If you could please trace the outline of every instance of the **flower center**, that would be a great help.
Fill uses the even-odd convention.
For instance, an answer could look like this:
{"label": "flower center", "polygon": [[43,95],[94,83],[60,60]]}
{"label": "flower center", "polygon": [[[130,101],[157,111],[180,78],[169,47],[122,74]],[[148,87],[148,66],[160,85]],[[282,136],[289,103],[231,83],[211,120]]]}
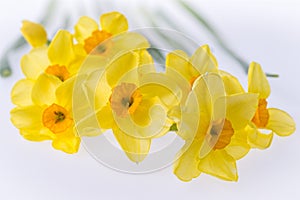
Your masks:
{"label": "flower center", "polygon": [[91,36],[84,40],[84,48],[85,50],[88,54],[92,52],[93,50],[93,54],[104,54],[111,45],[111,41],[108,41],[103,44],[100,44],[112,36],[113,35],[103,30],[97,30],[93,32]]}
{"label": "flower center", "polygon": [[252,119],[252,122],[259,128],[265,128],[268,122],[269,118],[269,113],[267,109],[267,101],[264,99],[260,99],[259,102],[258,107],[254,116]]}
{"label": "flower center", "polygon": [[209,144],[214,147],[213,148],[214,150],[218,149],[222,149],[226,147],[229,144],[234,133],[231,123],[229,120],[225,119],[226,120],[218,120],[214,122],[212,122],[211,127],[209,130],[210,135]]}
{"label": "flower center", "polygon": [[140,103],[142,100],[142,96],[136,85],[131,83],[121,83],[121,84],[117,86],[113,89],[112,94],[110,98],[110,102],[112,110],[118,115],[118,116],[123,117],[127,116],[129,114],[133,114],[138,107]]}
{"label": "flower center", "polygon": [[72,125],[73,121],[71,117],[69,112],[64,108],[56,104],[52,104],[52,105],[45,109],[43,113],[42,119],[43,125],[54,133],[60,133],[66,130]]}
{"label": "flower center", "polygon": [[48,68],[44,71],[48,74],[49,74],[53,75],[57,77],[63,82],[69,78],[70,78],[70,74],[65,66],[55,65],[50,65],[52,66],[48,66]]}

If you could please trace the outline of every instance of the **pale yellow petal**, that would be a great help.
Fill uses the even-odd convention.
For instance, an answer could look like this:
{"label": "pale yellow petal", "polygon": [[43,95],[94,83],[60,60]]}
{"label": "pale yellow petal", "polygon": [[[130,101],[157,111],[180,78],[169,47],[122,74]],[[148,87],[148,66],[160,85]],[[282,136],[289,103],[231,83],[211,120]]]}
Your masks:
{"label": "pale yellow petal", "polygon": [[102,29],[114,35],[121,33],[128,30],[128,23],[126,18],[125,17],[125,16],[118,12],[110,12],[102,15],[101,14],[100,21],[100,22]]}
{"label": "pale yellow petal", "polygon": [[244,89],[243,88],[237,78],[233,76],[227,72],[223,71],[220,71],[220,75],[221,75],[223,80],[227,96],[228,95],[238,94],[241,93],[245,93]]}
{"label": "pale yellow petal", "polygon": [[267,99],[267,97],[269,97],[271,91],[269,83],[266,76],[261,67],[260,64],[253,62],[252,62],[249,67],[248,76],[248,92],[254,93],[258,93],[260,99]]}
{"label": "pale yellow petal", "polygon": [[231,156],[224,150],[215,150],[217,151],[213,151],[207,156],[203,159],[201,159],[198,166],[200,171],[206,173],[224,180],[231,181],[236,181],[238,180],[238,176],[237,172],[236,163],[235,159]]}
{"label": "pale yellow petal", "polygon": [[81,16],[83,17],[80,17],[74,28],[75,31],[74,36],[79,43],[83,44],[85,39],[86,39],[92,35],[92,31],[93,32],[96,30],[98,30],[98,25],[96,21],[91,18],[86,16]]}
{"label": "pale yellow petal", "polygon": [[130,160],[137,163],[143,161],[146,157],[150,149],[151,141],[150,139],[140,139],[132,137],[121,131],[118,127],[114,126],[113,129],[113,133],[121,147],[126,154]]}
{"label": "pale yellow petal", "polygon": [[44,127],[39,130],[31,129],[22,129],[20,130],[20,134],[26,139],[31,141],[35,141],[37,142],[47,140],[52,140],[55,136],[50,130]]}
{"label": "pale yellow petal", "polygon": [[114,123],[114,119],[112,113],[112,111],[110,105],[108,105],[104,106],[98,113],[97,111],[97,116],[98,122],[101,128],[104,129],[108,129],[112,128]]}
{"label": "pale yellow petal", "polygon": [[150,97],[156,97],[156,96],[169,108],[177,105],[180,103],[182,95],[182,91],[181,90],[176,82],[172,82],[174,81],[163,73],[147,73],[149,74],[144,74],[141,80],[140,81],[140,85],[139,89],[145,98]]}
{"label": "pale yellow petal", "polygon": [[256,111],[258,103],[258,96],[259,95],[255,94],[245,93],[247,94],[238,94],[229,96],[226,98],[227,104],[226,116],[227,118],[231,123],[234,129],[237,130],[243,128],[250,122],[254,115]]}
{"label": "pale yellow petal", "polygon": [[268,148],[271,144],[273,139],[273,132],[267,134],[261,133],[258,129],[254,128],[250,128],[248,136],[248,140],[249,144],[252,148],[264,149]]}
{"label": "pale yellow petal", "polygon": [[291,116],[287,113],[284,111],[277,109],[273,108],[269,108],[271,109],[268,109],[269,115],[269,119],[266,127],[276,133],[277,135],[282,136],[288,136],[292,134],[296,130],[296,126],[295,122]]}
{"label": "pale yellow petal", "polygon": [[58,64],[64,66],[68,68],[68,66],[75,57],[73,42],[73,36],[68,31],[64,30],[61,30],[57,32],[57,33],[49,46],[48,53],[49,60],[50,60],[52,64]]}
{"label": "pale yellow petal", "polygon": [[191,144],[191,142],[187,142],[177,155],[178,159],[175,161],[173,169],[174,174],[181,180],[186,182],[191,180],[199,176],[201,172],[198,168],[199,160],[200,162],[199,155],[200,143],[196,140],[195,139]]}
{"label": "pale yellow petal", "polygon": [[152,99],[143,99],[138,107],[133,114],[122,117],[118,116],[114,111],[113,113],[115,122],[119,129],[120,129],[124,132],[133,137],[145,139],[146,138],[152,138],[164,135],[168,132],[170,127],[172,124],[167,117],[167,113],[168,111],[166,107],[165,108],[158,98],[154,98]]}
{"label": "pale yellow petal", "polygon": [[129,52],[120,56],[114,60],[112,62],[108,67],[106,73],[106,77],[107,81],[111,87],[117,86],[116,85],[120,79],[128,73],[134,68],[138,66],[138,57],[136,54]]}
{"label": "pale yellow petal", "polygon": [[54,92],[55,92],[56,102],[60,105],[67,109],[67,110],[71,110],[72,109],[73,99],[73,92],[75,88],[74,89],[75,82],[77,77],[72,77],[59,84]]}
{"label": "pale yellow petal", "polygon": [[52,143],[53,148],[60,150],[66,153],[72,154],[78,152],[79,147],[80,143],[80,138],[75,135],[72,128],[71,128],[65,132],[58,134],[56,134],[56,136]]}
{"label": "pale yellow petal", "polygon": [[216,67],[218,67],[218,63],[217,60],[211,51],[210,47],[208,46],[210,45],[205,44],[207,45],[202,45],[201,48],[206,51],[206,52],[209,56],[213,62]]}
{"label": "pale yellow petal", "polygon": [[13,87],[11,93],[11,100],[13,104],[20,106],[25,106],[32,105],[32,101],[31,96],[32,90],[34,83],[34,81],[29,79],[20,79]]}
{"label": "pale yellow petal", "polygon": [[179,72],[178,73],[178,74],[186,79],[188,83],[193,78],[189,71],[189,66],[188,68],[189,63],[189,59],[188,55],[184,52],[180,50],[176,50],[166,55],[166,74],[168,75],[170,72],[171,70],[171,73],[175,73],[173,71]]}
{"label": "pale yellow petal", "polygon": [[225,148],[226,152],[230,155],[236,160],[238,160],[244,157],[248,153],[250,149],[250,145],[248,143],[248,131],[245,129],[240,129],[242,130],[234,131],[234,135],[231,138],[230,144]]}
{"label": "pale yellow petal", "polygon": [[25,20],[22,22],[22,26],[21,30],[22,34],[28,43],[33,47],[40,47],[46,45],[47,41],[47,35],[46,31],[42,25],[32,22]]}
{"label": "pale yellow petal", "polygon": [[57,88],[61,83],[60,79],[54,76],[50,75],[43,73],[45,74],[41,74],[35,83],[33,87],[31,96],[34,103],[34,104],[39,105],[50,105],[54,103],[55,103],[56,99],[55,92]]}
{"label": "pale yellow petal", "polygon": [[30,53],[29,53],[25,55],[21,58],[21,67],[24,74],[27,78],[35,80],[41,73],[43,73],[46,68],[50,65],[50,62],[48,58],[47,51],[48,49],[45,47],[39,47],[41,48],[36,48],[31,50]]}
{"label": "pale yellow petal", "polygon": [[[115,57],[119,57],[121,55],[128,53],[129,51],[144,50],[145,50],[150,47],[150,45],[147,39],[142,35],[138,33],[134,32],[124,32],[124,33],[117,35],[113,36],[111,39],[112,44],[111,49],[109,49],[108,55],[105,55],[105,58],[107,58],[111,57],[111,59],[115,59]],[[110,40],[109,40],[105,42],[110,42]]]}
{"label": "pale yellow petal", "polygon": [[16,127],[19,129],[25,129],[35,131],[39,131],[43,128],[42,117],[43,111],[43,107],[33,105],[31,106],[21,107],[17,107],[11,110],[10,114],[11,116],[11,120],[15,127]]}
{"label": "pale yellow petal", "polygon": [[207,46],[203,46],[205,47],[199,47],[194,53],[191,58],[191,63],[194,68],[202,75],[208,72],[218,72],[217,65],[215,58],[212,55],[209,49],[207,49]]}

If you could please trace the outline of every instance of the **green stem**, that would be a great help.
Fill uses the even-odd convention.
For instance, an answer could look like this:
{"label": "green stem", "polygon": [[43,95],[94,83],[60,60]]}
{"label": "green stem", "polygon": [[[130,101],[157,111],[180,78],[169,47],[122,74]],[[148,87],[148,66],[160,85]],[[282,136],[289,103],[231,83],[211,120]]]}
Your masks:
{"label": "green stem", "polygon": [[[234,59],[238,62],[241,67],[242,67],[246,74],[248,73],[248,68],[249,64],[240,56],[231,49],[224,41],[214,28],[208,23],[206,19],[201,16],[201,15],[185,2],[181,0],[179,0],[179,3],[194,17],[206,28],[215,39],[216,41],[223,50]],[[267,73],[265,74],[269,77],[279,77],[279,75],[277,74],[271,74]]]}

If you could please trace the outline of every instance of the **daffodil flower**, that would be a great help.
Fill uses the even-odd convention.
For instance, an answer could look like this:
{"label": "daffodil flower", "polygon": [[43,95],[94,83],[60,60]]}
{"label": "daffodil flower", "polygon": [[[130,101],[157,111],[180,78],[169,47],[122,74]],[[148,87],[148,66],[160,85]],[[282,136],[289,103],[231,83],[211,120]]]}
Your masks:
{"label": "daffodil flower", "polygon": [[[85,85],[87,91],[95,91],[95,94],[90,95],[90,103],[97,112],[97,118],[100,128],[104,130],[112,129],[114,135],[123,150],[131,161],[136,162],[141,162],[148,154],[150,147],[152,138],[158,137],[168,132],[172,124],[167,116],[168,109],[167,104],[175,104],[176,98],[171,91],[174,90],[180,93],[177,85],[170,80],[163,74],[157,73],[153,65],[153,61],[150,55],[146,51],[132,52],[121,55],[112,62],[102,71],[96,71],[90,75]],[[88,83],[98,83],[95,90]],[[159,98],[159,94],[164,94],[163,98]],[[93,74],[98,72],[98,75]]]}
{"label": "daffodil flower", "polygon": [[32,141],[37,141],[52,140],[52,144],[53,148],[69,153],[75,153],[78,151],[80,140],[75,131],[72,113],[72,103],[73,79],[69,79],[62,84],[60,80],[55,77],[45,73],[38,77],[34,85],[32,95],[32,104],[25,106],[19,106],[11,110],[11,122],[20,130],[20,134],[26,139]]}
{"label": "daffodil flower", "polygon": [[116,12],[105,13],[105,14],[101,15],[100,20],[101,27],[102,29],[100,30],[96,21],[89,17],[85,16],[81,17],[78,21],[75,26],[75,33],[74,35],[78,42],[82,45],[85,52],[87,54],[95,53],[99,55],[107,53],[112,45],[112,41],[109,41],[104,44],[103,42],[115,35],[119,34],[128,30],[128,24],[127,20],[123,14]]}
{"label": "daffodil flower", "polygon": [[218,72],[218,64],[216,59],[213,54],[212,54],[208,45],[203,45],[197,49],[191,57],[190,57],[184,52],[180,50],[176,50],[168,54],[166,58],[166,74],[175,79],[179,79],[175,81],[180,81],[181,85],[182,85],[190,89],[195,81],[199,76],[209,72]]}
{"label": "daffodil flower", "polygon": [[[49,47],[45,46],[34,48],[27,54],[22,57],[21,62],[21,67],[23,72],[25,76],[25,79],[22,79],[16,83],[12,90],[11,94],[12,102],[16,105],[24,106],[32,104],[31,97],[31,92],[35,82],[41,74],[46,73],[52,76],[57,79],[62,83],[77,73],[77,72],[82,60],[75,55],[74,51],[73,38],[71,34],[65,30],[61,30],[56,34]],[[34,37],[33,35],[29,41],[33,43]]]}
{"label": "daffodil flower", "polygon": [[226,93],[221,76],[215,73],[211,73],[197,78],[187,99],[186,106],[182,113],[182,119],[178,127],[178,133],[186,142],[183,148],[178,154],[178,159],[174,165],[174,172],[177,177],[184,181],[189,181],[198,176],[203,172],[225,180],[236,181],[238,178],[236,166],[236,161],[246,155],[250,149],[250,147],[247,142],[248,131],[246,129],[257,108],[257,94],[236,94],[226,96]]}
{"label": "daffodil flower", "polygon": [[[258,107],[254,116],[252,119],[252,133],[249,137],[249,141],[253,147],[255,147],[263,149],[269,147],[271,143],[273,136],[273,132],[280,136],[288,136],[294,132],[296,127],[295,123],[292,117],[287,113],[279,109],[273,108],[268,108],[267,103],[268,105],[267,99],[269,96],[271,91],[269,83],[264,72],[261,67],[258,63],[252,62],[249,67],[248,78],[248,93],[257,93],[259,96],[259,102]],[[268,134],[261,133],[260,129],[270,130],[272,132]]]}

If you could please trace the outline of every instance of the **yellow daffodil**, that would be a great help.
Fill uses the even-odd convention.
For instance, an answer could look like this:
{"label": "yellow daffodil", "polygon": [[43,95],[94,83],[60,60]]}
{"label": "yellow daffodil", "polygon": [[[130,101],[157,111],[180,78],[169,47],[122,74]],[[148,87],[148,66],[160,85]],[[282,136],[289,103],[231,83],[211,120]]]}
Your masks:
{"label": "yellow daffodil", "polygon": [[248,131],[246,129],[247,125],[251,120],[257,108],[258,94],[237,94],[226,96],[222,78],[217,74],[214,73],[198,77],[193,86],[186,103],[186,107],[182,113],[182,120],[179,124],[178,129],[178,134],[186,141],[185,145],[179,153],[179,158],[175,163],[174,168],[174,172],[177,177],[184,181],[189,181],[193,178],[199,176],[201,172],[209,174],[225,180],[236,181],[238,177],[236,166],[236,161],[246,155],[250,149],[250,147],[247,142]]}
{"label": "yellow daffodil", "polygon": [[52,140],[52,144],[53,148],[69,153],[76,153],[78,150],[80,142],[80,138],[76,134],[74,130],[74,125],[72,113],[72,103],[73,79],[69,79],[62,84],[60,80],[55,77],[45,73],[38,77],[32,89],[32,104],[25,106],[18,106],[11,111],[11,122],[20,130],[20,134],[27,140],[35,141]]}
{"label": "yellow daffodil", "polygon": [[47,33],[43,26],[39,24],[26,20],[24,20],[22,24],[21,31],[23,36],[30,45],[34,48],[42,47],[46,45],[47,43]]}
{"label": "yellow daffodil", "polygon": [[[218,66],[217,61],[214,56],[211,52],[208,45],[203,45],[197,49],[191,57],[190,57],[184,52],[180,50],[176,50],[168,54],[166,58],[166,74],[175,81],[179,84],[183,91],[185,91],[185,95],[186,97],[194,82],[199,76],[209,72],[218,72]],[[183,97],[183,102],[185,99]]]}
{"label": "yellow daffodil", "polygon": [[[160,136],[168,132],[171,125],[170,121],[167,117],[168,108],[165,106],[174,102],[176,98],[171,95],[171,90],[176,90],[176,84],[171,82],[164,74],[156,73],[154,68],[152,58],[145,50],[144,52],[128,52],[120,56],[112,62],[102,71],[91,73],[86,84],[87,91],[95,91],[95,94],[91,95],[90,104],[94,107],[97,112],[97,117],[100,128],[105,130],[112,129],[115,137],[123,150],[131,161],[136,162],[141,162],[148,154],[150,147],[152,138]],[[94,83],[98,83],[96,89],[90,88],[89,83]],[[161,93],[166,94],[162,99],[158,98]],[[92,79],[101,79],[97,81]],[[94,73],[100,74],[95,76]],[[169,97],[167,97],[167,93],[169,93]]]}
{"label": "yellow daffodil", "polygon": [[73,38],[71,34],[67,31],[61,30],[56,35],[51,43],[49,47],[44,46],[42,47],[32,49],[29,53],[23,56],[21,60],[21,67],[24,74],[26,78],[17,82],[13,88],[11,94],[12,102],[16,105],[24,106],[32,104],[31,97],[31,93],[34,83],[38,78],[40,74],[45,73],[54,77],[61,82],[65,81],[77,73],[79,67],[81,63],[81,59],[77,57],[74,51]]}
{"label": "yellow daffodil", "polygon": [[[112,12],[101,15],[100,20],[101,30],[100,30],[96,21],[89,17],[85,16],[80,18],[75,26],[75,33],[74,35],[77,40],[82,46],[86,54],[95,53],[101,55],[105,54],[110,51],[110,47],[113,45],[111,40],[108,41],[107,40],[114,36],[124,32],[128,30],[128,25],[127,20],[124,15],[118,12]],[[107,41],[105,44],[99,45],[105,41]]]}
{"label": "yellow daffodil", "polygon": [[[249,141],[253,147],[255,147],[263,149],[269,147],[271,143],[273,136],[273,132],[280,136],[288,136],[294,132],[296,126],[294,121],[292,117],[287,113],[279,109],[273,108],[268,108],[267,103],[268,105],[267,99],[269,96],[271,91],[269,83],[261,67],[258,63],[252,62],[249,67],[248,78],[248,92],[253,93],[257,93],[259,96],[259,102],[258,107],[254,116],[252,119],[252,122],[254,129],[252,127],[252,133],[249,137]],[[264,129],[269,130],[272,132],[268,134],[261,133],[259,129]]]}

